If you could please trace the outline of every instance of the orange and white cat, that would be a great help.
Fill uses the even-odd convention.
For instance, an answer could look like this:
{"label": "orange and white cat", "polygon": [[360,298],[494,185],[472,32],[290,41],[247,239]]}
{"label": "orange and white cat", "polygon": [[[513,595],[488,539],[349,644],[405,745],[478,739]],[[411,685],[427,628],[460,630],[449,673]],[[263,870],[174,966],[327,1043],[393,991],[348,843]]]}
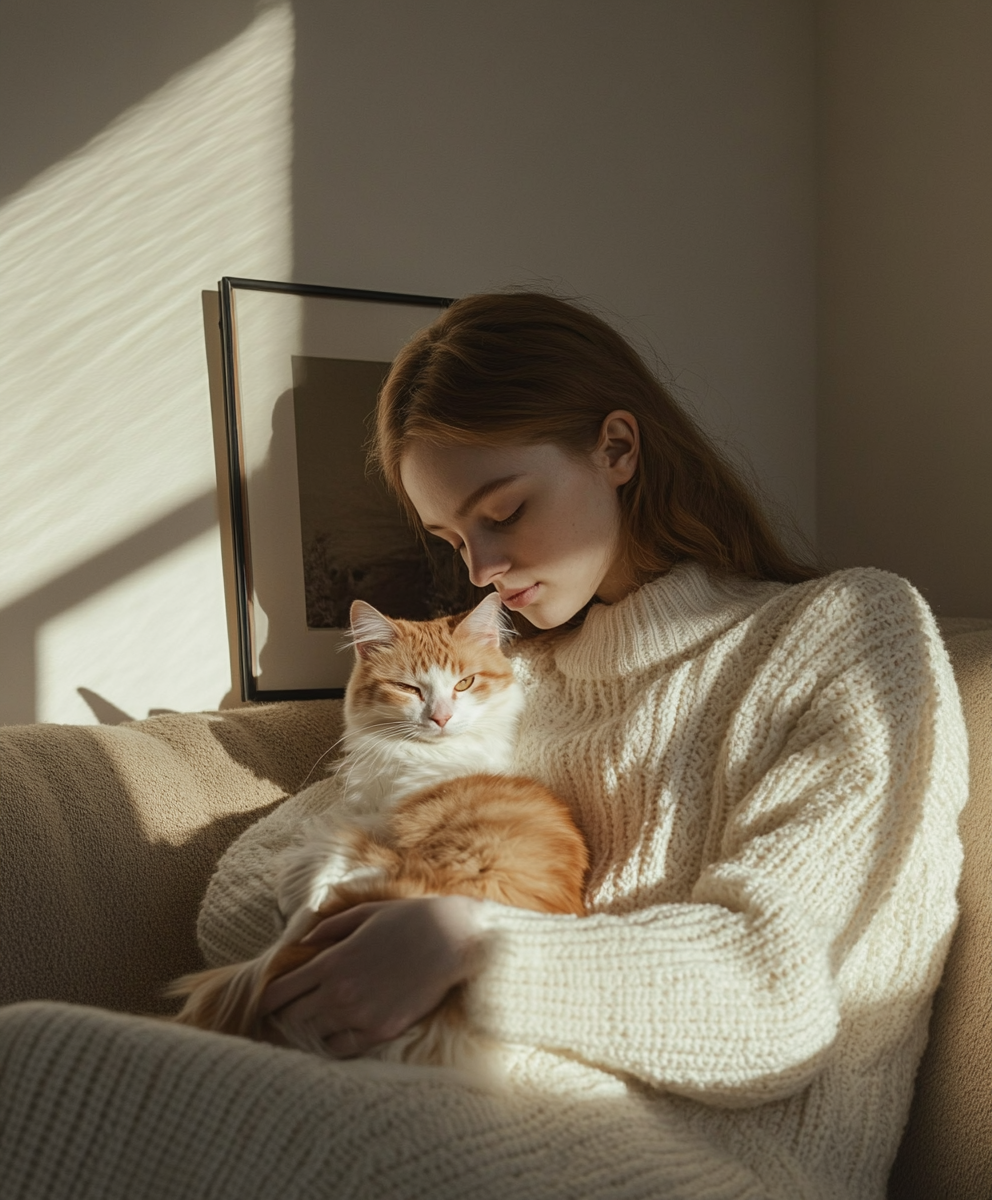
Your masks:
{"label": "orange and white cat", "polygon": [[[351,626],[357,659],[346,691],[344,751],[329,777],[313,787],[329,790],[327,810],[303,824],[298,839],[277,861],[277,901],[288,923],[278,941],[254,959],[185,976],[170,987],[170,994],[187,997],[177,1022],[250,1037],[260,1035],[259,1000],[269,981],[308,960],[322,948],[299,942],[322,918],[367,901],[454,892],[540,912],[581,914],[588,850],[563,801],[538,782],[509,774],[523,696],[501,647],[507,629],[499,599],[494,593],[465,616],[415,622],[388,618],[361,600],[351,606]],[[462,987],[457,988],[427,1017],[398,1038],[374,1048],[368,1055],[386,1061],[461,1067],[484,1066],[492,1050],[467,1028]],[[307,1030],[271,1017],[289,1044],[326,1054],[324,1044]]]}

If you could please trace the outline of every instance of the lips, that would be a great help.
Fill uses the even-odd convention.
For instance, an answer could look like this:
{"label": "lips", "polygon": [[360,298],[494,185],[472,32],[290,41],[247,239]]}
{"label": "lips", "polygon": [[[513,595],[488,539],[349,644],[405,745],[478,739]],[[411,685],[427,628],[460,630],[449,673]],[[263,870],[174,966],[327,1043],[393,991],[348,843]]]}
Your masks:
{"label": "lips", "polygon": [[500,595],[502,602],[507,608],[514,609],[522,609],[531,603],[535,597],[540,584],[536,583],[527,588]]}

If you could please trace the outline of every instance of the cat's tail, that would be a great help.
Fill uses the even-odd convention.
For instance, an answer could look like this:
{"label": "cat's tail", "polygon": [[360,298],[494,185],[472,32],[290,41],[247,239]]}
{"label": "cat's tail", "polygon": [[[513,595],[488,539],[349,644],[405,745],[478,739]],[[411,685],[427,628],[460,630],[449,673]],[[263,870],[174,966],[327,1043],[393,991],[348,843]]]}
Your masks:
{"label": "cat's tail", "polygon": [[218,1032],[249,1036],[256,1032],[258,1004],[264,985],[260,958],[244,963],[232,964],[185,975],[170,984],[164,993],[169,997],[185,997],[186,1002],[180,1012],[173,1017],[175,1022]]}
{"label": "cat's tail", "polygon": [[[254,959],[187,974],[168,984],[164,994],[171,998],[186,998],[183,1007],[171,1020],[203,1029],[248,1037],[259,1037],[262,1032],[261,999],[267,985],[276,978],[303,965],[323,949],[323,945],[304,943],[300,941],[320,920],[368,899],[390,899],[396,897],[396,890],[380,884],[376,873],[348,887],[335,888],[317,911],[304,907],[293,916],[278,941]],[[289,1026],[286,1021],[273,1016],[270,1030],[280,1034],[290,1044],[306,1049],[319,1049],[309,1031]]]}
{"label": "cat's tail", "polygon": [[213,1031],[249,1037],[258,1036],[261,1030],[260,1002],[263,992],[272,979],[308,961],[322,947],[296,944],[278,944],[256,958],[245,962],[208,969],[182,976],[167,987],[165,994],[169,997],[185,997],[186,1001],[181,1011],[172,1018],[175,1022]]}

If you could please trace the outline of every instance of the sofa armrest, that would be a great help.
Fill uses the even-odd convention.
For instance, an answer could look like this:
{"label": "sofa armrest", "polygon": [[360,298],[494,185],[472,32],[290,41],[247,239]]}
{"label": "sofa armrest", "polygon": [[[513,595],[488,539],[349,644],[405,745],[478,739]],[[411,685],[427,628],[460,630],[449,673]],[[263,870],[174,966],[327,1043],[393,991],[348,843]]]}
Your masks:
{"label": "sofa armrest", "polygon": [[318,759],[341,735],[341,702],[313,701],[252,707],[211,714],[170,714],[112,727],[39,725],[0,727],[0,943],[4,950],[0,1004],[29,999],[58,999],[136,1012],[165,1011],[162,989],[172,977],[201,965],[194,936],[198,906],[219,856],[243,829],[300,787]]}
{"label": "sofa armrest", "polygon": [[889,1195],[893,1200],[934,1200],[940,1196],[960,1200],[988,1200],[992,1193],[992,912],[992,621],[960,621],[942,626],[959,687],[969,736],[970,770],[969,800],[959,820],[965,858],[959,890],[960,918],[933,1006],[928,1045],[918,1072],[910,1116],[890,1180]]}

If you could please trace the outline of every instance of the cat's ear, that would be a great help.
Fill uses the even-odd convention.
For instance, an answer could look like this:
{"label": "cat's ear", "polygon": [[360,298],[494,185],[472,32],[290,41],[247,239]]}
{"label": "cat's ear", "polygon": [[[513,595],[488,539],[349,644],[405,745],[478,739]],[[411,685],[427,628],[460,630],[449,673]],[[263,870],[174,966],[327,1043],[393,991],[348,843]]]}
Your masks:
{"label": "cat's ear", "polygon": [[391,621],[370,604],[361,600],[355,600],[350,607],[350,617],[351,639],[357,653],[361,658],[367,658],[370,650],[377,646],[388,646],[395,642],[398,632]]}
{"label": "cat's ear", "polygon": [[493,592],[485,597],[476,607],[463,618],[456,628],[456,632],[495,646],[500,646],[514,631],[497,593]]}

